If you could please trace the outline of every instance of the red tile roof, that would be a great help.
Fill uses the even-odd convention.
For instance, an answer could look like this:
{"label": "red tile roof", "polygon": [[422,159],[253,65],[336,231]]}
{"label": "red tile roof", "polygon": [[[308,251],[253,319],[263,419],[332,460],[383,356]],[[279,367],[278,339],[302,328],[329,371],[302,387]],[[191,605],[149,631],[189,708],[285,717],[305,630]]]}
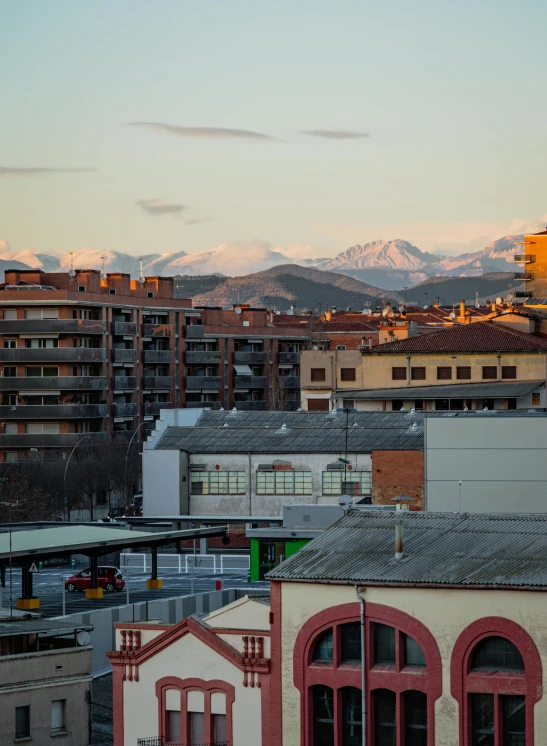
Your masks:
{"label": "red tile roof", "polygon": [[483,321],[479,321],[466,325],[460,325],[449,329],[445,329],[414,337],[381,345],[374,348],[374,353],[425,352],[483,352],[547,350],[547,341],[541,337],[501,327],[491,322]]}

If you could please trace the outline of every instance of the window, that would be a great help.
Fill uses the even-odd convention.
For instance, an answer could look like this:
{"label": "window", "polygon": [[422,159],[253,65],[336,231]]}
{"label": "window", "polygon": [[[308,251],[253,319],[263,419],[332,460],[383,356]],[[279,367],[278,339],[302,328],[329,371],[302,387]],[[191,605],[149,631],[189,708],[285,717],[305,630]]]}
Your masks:
{"label": "window", "polygon": [[355,368],[341,368],[341,381],[355,381],[356,379],[356,372]]}
{"label": "window", "polygon": [[495,731],[494,722],[494,696],[487,694],[471,694],[472,733],[473,746],[494,746]]}
{"label": "window", "polygon": [[51,729],[53,732],[58,731],[65,731],[65,706],[66,700],[62,700],[58,700],[52,701],[51,714]]}
{"label": "window", "polygon": [[516,366],[502,366],[502,379],[516,379],[517,377],[517,370]]}
{"label": "window", "polygon": [[156,690],[160,705],[160,710],[157,741],[167,746],[171,744],[192,746],[217,743],[232,743],[233,736],[232,725],[232,712],[236,689],[231,684],[217,679],[208,681],[192,678],[186,680],[175,677],[165,677],[156,682]]}
{"label": "window", "polygon": [[393,691],[379,689],[374,692],[374,746],[395,746],[396,740],[396,695]]}
{"label": "window", "polygon": [[411,379],[414,380],[425,380],[426,378],[426,368],[424,367],[412,367],[411,370]]}
{"label": "window", "polygon": [[25,340],[25,344],[26,348],[58,348],[58,339],[37,338],[35,339],[29,339]]}
{"label": "window", "polygon": [[341,661],[344,663],[361,663],[361,626],[360,622],[352,622],[341,626],[340,630],[341,634]]}
{"label": "window", "polygon": [[371,493],[371,471],[345,471],[341,470],[339,471],[324,471],[322,475],[322,491],[324,495],[340,495],[344,494],[357,495],[366,495]]}
{"label": "window", "polygon": [[437,380],[452,380],[452,368],[449,366],[437,366]]}
{"label": "window", "polygon": [[406,380],[407,374],[407,372],[406,367],[392,367],[392,380]]}
{"label": "window", "polygon": [[3,376],[6,377],[16,377],[17,373],[16,367],[14,366],[5,366],[3,369]]}
{"label": "window", "polygon": [[459,380],[471,380],[471,366],[457,366],[456,371],[456,378]]}
{"label": "window", "polygon": [[30,705],[15,707],[15,735],[16,739],[23,738],[30,738]]}
{"label": "window", "polygon": [[392,411],[399,411],[404,408],[404,400],[400,400],[396,399],[391,401],[391,405]]}
{"label": "window", "polygon": [[532,393],[532,405],[540,405],[541,400],[540,399],[540,393]]}
{"label": "window", "polygon": [[505,638],[493,636],[487,638],[480,643],[475,650],[472,661],[472,670],[503,670],[524,671],[524,663],[520,653],[514,644]]}
{"label": "window", "polygon": [[320,635],[316,641],[313,650],[313,656],[312,658],[314,662],[332,662],[333,658],[333,630],[329,629]]}
{"label": "window", "polygon": [[256,474],[256,494],[267,495],[312,495],[312,476],[311,472],[305,471],[280,470],[276,471],[263,471],[259,470]]}
{"label": "window", "polygon": [[404,708],[405,746],[427,746],[427,697],[424,693],[417,691],[408,691],[403,694]]}
{"label": "window", "polygon": [[25,432],[28,434],[57,434],[60,432],[59,427],[59,423],[51,422],[37,422],[33,423],[25,423]]}
{"label": "window", "polygon": [[15,339],[10,339],[6,338],[4,339],[4,343],[3,345],[4,349],[15,349],[17,346],[17,340]]}
{"label": "window", "polygon": [[511,746],[525,746],[526,731],[525,712],[525,697],[521,696],[501,696],[502,710],[502,726],[503,732],[502,743]]}
{"label": "window", "polygon": [[58,366],[27,366],[25,369],[25,373],[26,377],[58,377]]}
{"label": "window", "polygon": [[116,294],[116,289],[114,288],[109,288],[109,294],[114,295]]}
{"label": "window", "polygon": [[147,297],[150,298],[154,298],[154,292],[152,291],[147,291]]}
{"label": "window", "polygon": [[346,350],[346,345],[336,345],[336,350]]}
{"label": "window", "polygon": [[4,425],[4,433],[7,434],[17,434],[18,430],[18,426],[17,422],[5,422]]}
{"label": "window", "polygon": [[325,372],[326,374],[325,368],[311,368],[311,382],[324,382],[326,379]]}
{"label": "window", "polygon": [[329,399],[307,399],[307,407],[308,411],[329,411]]}
{"label": "window", "polygon": [[168,710],[166,714],[167,716],[167,726],[168,734],[167,732],[168,742],[166,743],[172,742],[176,743],[180,740],[181,730],[181,712],[178,710]]}
{"label": "window", "polygon": [[312,687],[313,727],[313,746],[334,746],[334,701],[333,690],[329,687],[320,685]]}
{"label": "window", "polygon": [[14,309],[6,309],[5,311],[4,309],[3,319],[6,320],[17,320],[17,311]]}
{"label": "window", "polygon": [[227,737],[226,735],[227,731],[226,714],[213,714],[213,735],[215,743],[225,742]]}
{"label": "window", "polygon": [[395,665],[395,628],[383,624],[373,623],[374,664],[387,665]]}
{"label": "window", "polygon": [[205,495],[220,494],[245,494],[245,471],[191,471],[191,494],[201,494]]}
{"label": "window", "polygon": [[482,376],[483,380],[488,380],[497,379],[497,366],[482,366]]}
{"label": "window", "polygon": [[78,285],[78,291],[81,292],[86,292],[86,286],[84,285]]}
{"label": "window", "polygon": [[361,690],[353,687],[342,688],[342,746],[361,746],[362,742],[362,703]]}
{"label": "window", "polygon": [[204,712],[190,712],[190,742],[191,746],[203,745],[205,741],[205,717]]}
{"label": "window", "polygon": [[407,635],[404,635],[405,653],[405,666],[426,666],[425,657],[423,651],[417,642],[411,637]]}
{"label": "window", "polygon": [[44,308],[46,309],[31,309],[25,310],[25,319],[33,320],[52,319],[59,319],[58,309]]}

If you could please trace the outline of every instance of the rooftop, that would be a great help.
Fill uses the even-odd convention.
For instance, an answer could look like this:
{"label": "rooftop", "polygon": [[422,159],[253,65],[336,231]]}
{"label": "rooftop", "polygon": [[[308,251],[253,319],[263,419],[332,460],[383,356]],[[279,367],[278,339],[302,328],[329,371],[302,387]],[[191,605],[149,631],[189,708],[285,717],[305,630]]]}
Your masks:
{"label": "rooftop", "polygon": [[0,619],[0,637],[16,635],[29,634],[66,635],[82,630],[89,631],[93,629],[93,625],[85,624],[78,624],[61,622],[56,620],[30,619],[21,619],[19,616],[12,619]]}
{"label": "rooftop", "polygon": [[515,382],[507,381],[484,383],[450,384],[444,385],[420,386],[366,390],[361,389],[355,390],[337,389],[337,398],[346,397],[359,400],[374,400],[397,399],[407,400],[420,399],[442,399],[515,398],[525,396],[545,385],[545,380],[536,380],[534,381],[521,381]]}
{"label": "rooftop", "polygon": [[[460,587],[547,590],[547,515],[483,514],[467,514],[410,512],[380,513],[351,509],[334,525],[268,574],[269,579],[278,580],[353,583],[384,586]],[[403,559],[395,559],[395,520],[403,521]]]}

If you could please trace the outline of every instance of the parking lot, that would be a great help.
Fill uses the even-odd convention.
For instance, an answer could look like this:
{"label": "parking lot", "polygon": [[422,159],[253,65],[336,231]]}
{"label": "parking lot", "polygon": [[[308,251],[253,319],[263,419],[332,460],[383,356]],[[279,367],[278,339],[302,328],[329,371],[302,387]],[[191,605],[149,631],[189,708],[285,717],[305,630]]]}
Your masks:
{"label": "parking lot", "polygon": [[[145,581],[150,578],[150,572],[143,572],[140,568],[122,568],[124,580],[129,583],[129,602],[134,603],[186,595],[215,590],[216,580],[222,580],[223,588],[244,588],[269,590],[269,582],[247,582],[247,574],[243,572],[219,574],[197,569],[194,574],[193,582],[190,574],[180,573],[175,569],[163,569],[157,574],[163,581],[163,588],[159,590],[147,590]],[[47,617],[61,616],[63,612],[63,596],[64,580],[84,568],[80,565],[74,572],[70,567],[54,568],[45,568],[33,576],[33,593],[40,598],[40,614]],[[127,603],[127,591],[125,587],[122,592],[104,593],[103,599],[87,599],[84,592],[65,592],[65,614],[86,612],[108,607],[121,606]],[[21,594],[21,572],[19,568],[13,568],[13,604],[15,609],[16,600]],[[10,575],[9,568],[6,573],[6,587],[2,589],[2,606],[9,609]]]}

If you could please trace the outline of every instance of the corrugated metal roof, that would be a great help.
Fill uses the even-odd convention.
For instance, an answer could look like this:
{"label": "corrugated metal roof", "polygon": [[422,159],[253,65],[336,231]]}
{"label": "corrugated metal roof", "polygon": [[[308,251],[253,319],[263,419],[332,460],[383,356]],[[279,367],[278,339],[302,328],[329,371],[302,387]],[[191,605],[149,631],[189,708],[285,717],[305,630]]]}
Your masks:
{"label": "corrugated metal roof", "polygon": [[541,386],[545,386],[545,380],[511,382],[507,381],[484,383],[456,384],[425,386],[418,386],[369,390],[352,390],[338,389],[336,393],[337,398],[346,397],[354,399],[367,400],[402,399],[406,400],[421,399],[460,398],[464,399],[483,398],[510,398],[524,396],[534,391]]}
{"label": "corrugated metal roof", "polygon": [[[336,428],[345,427],[346,421],[346,414],[342,409],[329,412],[303,412],[267,411],[254,412],[236,411],[234,414],[231,410],[223,411],[206,410],[199,418],[196,427],[220,427],[227,423],[230,428],[274,428],[279,429],[283,423],[290,429],[303,428],[315,429],[320,428]],[[417,413],[413,416],[408,412],[349,412],[348,423],[350,427],[355,423],[362,427],[406,428],[415,421],[421,422],[422,413]]]}
{"label": "corrugated metal roof", "polygon": [[[425,513],[415,512],[377,513],[352,509],[330,528],[268,574],[269,579],[288,580],[337,581],[344,583],[391,585],[510,587],[547,589],[547,515],[538,515]],[[404,557],[399,560],[395,559],[395,522],[398,518],[402,520]]]}

